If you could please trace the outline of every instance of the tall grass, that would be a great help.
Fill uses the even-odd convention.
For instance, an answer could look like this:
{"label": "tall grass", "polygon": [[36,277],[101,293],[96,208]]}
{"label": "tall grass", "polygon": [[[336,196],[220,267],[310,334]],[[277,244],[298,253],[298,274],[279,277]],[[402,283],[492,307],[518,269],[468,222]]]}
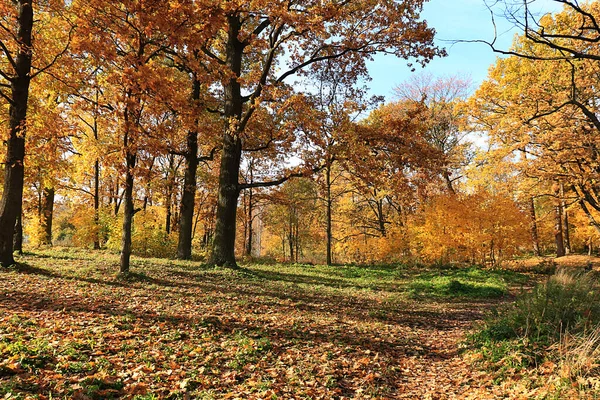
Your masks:
{"label": "tall grass", "polygon": [[515,371],[528,371],[537,376],[544,376],[539,383],[543,384],[549,380],[549,374],[553,375],[559,382],[569,381],[575,386],[585,385],[585,389],[599,395],[600,385],[596,384],[600,358],[600,286],[595,272],[585,273],[560,270],[545,282],[535,287],[532,291],[521,296],[514,304],[491,315],[480,328],[468,340],[469,344],[479,352],[486,366],[498,373],[500,379]]}
{"label": "tall grass", "polygon": [[560,270],[543,284],[538,285],[529,293],[522,296],[510,307],[492,316],[475,336],[482,338],[497,341],[520,338],[541,344],[550,344],[557,343],[566,332],[573,334],[589,331],[594,325],[600,322],[600,293],[595,273],[577,273]]}

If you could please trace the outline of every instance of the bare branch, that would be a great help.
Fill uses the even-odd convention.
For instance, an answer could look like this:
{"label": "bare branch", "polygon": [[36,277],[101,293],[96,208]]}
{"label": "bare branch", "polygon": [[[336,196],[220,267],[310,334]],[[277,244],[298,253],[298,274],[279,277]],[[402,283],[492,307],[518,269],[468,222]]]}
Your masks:
{"label": "bare branch", "polygon": [[1,90],[0,91],[0,97],[1,97],[8,101],[11,105],[15,106],[16,104],[12,99]]}
{"label": "bare branch", "polygon": [[55,65],[55,64],[67,51],[70,46],[72,38],[73,33],[75,28],[76,27],[72,26],[68,34],[68,37],[67,42],[65,46],[62,50],[62,51],[56,54],[53,58],[50,63],[43,67],[38,69],[35,73],[31,75],[31,79],[46,71],[50,68]]}
{"label": "bare branch", "polygon": [[267,187],[271,187],[280,185],[293,178],[307,177],[322,170],[326,166],[324,165],[313,168],[307,172],[302,172],[292,173],[285,176],[281,178],[271,181],[238,184],[238,190],[243,190],[252,188]]}

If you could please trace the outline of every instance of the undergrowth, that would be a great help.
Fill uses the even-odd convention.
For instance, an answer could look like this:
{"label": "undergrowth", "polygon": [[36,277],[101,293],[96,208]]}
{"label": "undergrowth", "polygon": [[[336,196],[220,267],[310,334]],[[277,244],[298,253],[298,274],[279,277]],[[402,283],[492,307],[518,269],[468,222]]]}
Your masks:
{"label": "undergrowth", "polygon": [[519,297],[516,302],[492,313],[479,329],[468,338],[467,345],[476,351],[475,359],[480,360],[483,366],[496,374],[496,381],[524,379],[522,374],[527,374],[533,386],[544,385],[559,398],[569,398],[575,389],[579,396],[600,396],[600,382],[596,377],[600,371],[598,363],[600,352],[600,289],[595,273],[568,272],[564,270],[560,270],[545,282],[536,286],[532,291]]}

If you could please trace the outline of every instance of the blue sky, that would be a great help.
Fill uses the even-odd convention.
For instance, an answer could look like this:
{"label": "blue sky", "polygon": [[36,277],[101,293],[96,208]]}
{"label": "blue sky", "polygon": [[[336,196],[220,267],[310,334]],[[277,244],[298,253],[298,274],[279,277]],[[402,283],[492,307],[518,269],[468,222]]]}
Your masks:
{"label": "blue sky", "polygon": [[[436,59],[427,65],[425,70],[436,76],[454,75],[458,74],[471,77],[474,83],[475,87],[486,78],[488,69],[498,56],[487,45],[480,43],[457,43],[453,45],[445,41],[464,40],[486,40],[491,41],[494,37],[494,30],[490,14],[483,0],[431,0],[425,4],[422,16],[437,31],[436,40],[438,45],[447,49],[448,56],[442,59]],[[372,81],[368,83],[372,93],[385,96],[389,101],[393,96],[392,90],[410,77],[411,73],[406,61],[389,56],[378,56],[369,65]],[[511,25],[501,18],[497,17],[496,22],[498,29],[498,47],[507,49],[510,45],[517,30],[510,30]],[[534,4],[538,11],[555,11],[560,9],[553,0],[536,0]],[[415,74],[424,70],[418,65]],[[495,0],[486,0],[492,4]]]}

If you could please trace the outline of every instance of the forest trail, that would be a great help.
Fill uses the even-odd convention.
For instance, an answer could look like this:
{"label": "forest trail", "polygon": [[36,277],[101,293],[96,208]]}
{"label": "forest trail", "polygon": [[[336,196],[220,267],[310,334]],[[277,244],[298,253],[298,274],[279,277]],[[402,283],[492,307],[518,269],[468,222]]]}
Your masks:
{"label": "forest trail", "polygon": [[239,271],[203,269],[196,263],[134,258],[134,274],[126,279],[116,277],[117,255],[64,250],[26,255],[19,269],[0,272],[0,395],[15,398],[71,398],[88,399],[111,398],[238,398],[242,399],[301,398],[413,399],[503,398],[489,376],[471,367],[459,349],[465,335],[490,308],[511,298],[483,299],[416,296],[408,291],[415,279],[414,272],[388,267],[327,267],[272,265],[253,265]]}

